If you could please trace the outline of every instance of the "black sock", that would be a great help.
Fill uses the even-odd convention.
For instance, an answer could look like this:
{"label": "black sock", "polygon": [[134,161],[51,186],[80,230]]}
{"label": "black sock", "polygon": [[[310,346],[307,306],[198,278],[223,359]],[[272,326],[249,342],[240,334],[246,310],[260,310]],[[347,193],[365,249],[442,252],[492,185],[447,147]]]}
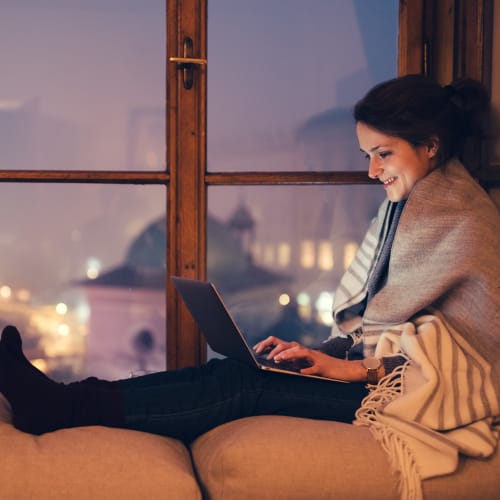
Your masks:
{"label": "black sock", "polygon": [[43,379],[49,380],[49,377],[32,365],[30,361],[26,357],[22,349],[22,340],[19,332],[16,327],[10,325],[5,327],[2,333],[0,341],[0,346],[13,356],[12,357],[33,368],[36,373]]}
{"label": "black sock", "polygon": [[66,385],[54,382],[30,363],[22,352],[22,342],[18,330],[9,326],[4,329],[0,343],[0,390],[11,404],[13,416],[13,423],[16,428],[34,434],[40,434],[63,428],[86,425],[102,425],[123,427],[123,408],[121,391],[119,385],[110,384],[90,384],[77,382]]}
{"label": "black sock", "polygon": [[49,419],[48,411],[54,400],[59,398],[62,394],[62,387],[44,375],[27,360],[22,352],[22,344],[18,331],[13,327],[5,327],[0,342],[0,390],[8,400],[12,408],[14,426],[20,429],[36,434],[44,433],[46,429],[53,430],[48,423]]}

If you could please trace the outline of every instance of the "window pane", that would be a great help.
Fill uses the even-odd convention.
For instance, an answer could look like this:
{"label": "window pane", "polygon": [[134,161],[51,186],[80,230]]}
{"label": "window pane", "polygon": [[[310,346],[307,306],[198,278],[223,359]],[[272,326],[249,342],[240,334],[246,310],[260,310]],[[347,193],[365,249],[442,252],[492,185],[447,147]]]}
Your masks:
{"label": "window pane", "polygon": [[148,186],[8,184],[0,184],[0,252],[2,256],[2,267],[0,271],[0,328],[10,323],[18,326],[23,336],[27,356],[58,380],[80,379],[91,374],[106,378],[125,378],[131,371],[165,369],[165,187]]}
{"label": "window pane", "polygon": [[342,274],[351,261],[385,193],[379,186],[361,185],[357,186],[315,186],[209,187],[208,252],[208,278],[218,286],[232,313],[251,343],[271,334],[290,340],[298,340],[308,345],[315,345],[327,336],[332,323],[331,309],[334,291]]}
{"label": "window pane", "polygon": [[255,0],[251,2],[228,0],[208,1],[209,68],[208,77],[208,170],[215,171],[329,170],[361,170],[365,168],[354,137],[350,108],[374,83],[396,76],[397,71],[398,1],[347,0]]}
{"label": "window pane", "polygon": [[0,0],[0,51],[2,74],[0,81],[0,169],[161,170],[165,168],[165,0]]}

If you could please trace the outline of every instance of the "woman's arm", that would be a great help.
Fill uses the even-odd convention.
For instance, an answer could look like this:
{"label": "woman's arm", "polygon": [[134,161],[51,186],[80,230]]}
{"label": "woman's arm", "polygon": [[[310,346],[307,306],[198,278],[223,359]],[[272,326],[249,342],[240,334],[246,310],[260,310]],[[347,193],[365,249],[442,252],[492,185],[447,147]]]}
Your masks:
{"label": "woman's arm", "polygon": [[[302,360],[307,361],[311,366],[301,369],[301,373],[354,382],[363,382],[367,381],[367,370],[363,365],[361,360],[348,360],[335,358],[328,355],[315,349],[310,349],[296,342],[286,342],[276,337],[269,337],[254,346],[256,353],[261,354],[268,352],[268,359],[272,359],[277,363],[284,361]],[[385,375],[384,365],[381,363],[378,373],[378,379]]]}

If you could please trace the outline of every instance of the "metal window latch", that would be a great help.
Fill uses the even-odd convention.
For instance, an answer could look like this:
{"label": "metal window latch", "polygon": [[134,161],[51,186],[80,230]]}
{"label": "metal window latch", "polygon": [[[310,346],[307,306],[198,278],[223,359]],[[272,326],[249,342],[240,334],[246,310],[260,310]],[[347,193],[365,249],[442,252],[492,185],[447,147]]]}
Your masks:
{"label": "metal window latch", "polygon": [[200,66],[207,65],[207,59],[197,58],[192,57],[193,49],[193,43],[192,38],[186,37],[183,42],[183,57],[170,57],[169,62],[177,63],[177,68],[183,71],[183,82],[184,88],[188,90],[192,88],[193,84],[193,67],[196,65]]}

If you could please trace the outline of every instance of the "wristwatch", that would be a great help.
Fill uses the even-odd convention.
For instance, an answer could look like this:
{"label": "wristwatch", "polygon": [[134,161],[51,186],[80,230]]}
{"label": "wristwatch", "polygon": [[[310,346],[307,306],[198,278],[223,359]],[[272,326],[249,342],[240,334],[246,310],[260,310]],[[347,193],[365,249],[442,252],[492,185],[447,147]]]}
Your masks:
{"label": "wristwatch", "polygon": [[370,384],[377,384],[378,380],[378,370],[381,365],[381,360],[375,357],[367,357],[362,360],[362,365],[366,368],[367,372],[366,374],[367,378],[367,382]]}

